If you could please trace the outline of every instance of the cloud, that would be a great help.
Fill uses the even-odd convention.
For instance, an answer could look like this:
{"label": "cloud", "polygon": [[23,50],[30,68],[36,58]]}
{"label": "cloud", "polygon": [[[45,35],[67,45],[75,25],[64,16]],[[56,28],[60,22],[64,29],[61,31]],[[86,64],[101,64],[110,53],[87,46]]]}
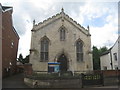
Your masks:
{"label": "cloud", "polygon": [[30,47],[31,43],[30,45],[31,39],[31,32],[30,28],[32,28],[32,24],[30,23],[28,23],[26,28],[26,32],[25,35],[20,38],[19,43],[18,58],[19,56],[19,55],[21,52],[24,58],[26,55],[29,55],[29,51]]}
{"label": "cloud", "polygon": [[[118,37],[118,18],[117,3],[105,2],[97,3],[99,2],[86,2],[84,5],[79,7],[79,15],[78,19],[81,20],[82,20],[82,24],[85,26],[90,25],[90,29],[91,35],[92,46],[94,45],[98,47],[100,47],[105,46],[110,47],[114,44]],[[78,21],[77,18],[76,20]],[[99,24],[101,25],[96,25]]]}
{"label": "cloud", "polygon": [[114,44],[118,37],[118,32],[117,34],[118,30],[117,17],[115,19],[116,14],[115,16],[108,15],[108,18],[107,16],[106,21],[109,23],[107,23],[102,27],[94,27],[90,26],[92,27],[90,28],[92,36],[91,35],[92,45],[94,45],[100,47],[105,46],[110,47]]}

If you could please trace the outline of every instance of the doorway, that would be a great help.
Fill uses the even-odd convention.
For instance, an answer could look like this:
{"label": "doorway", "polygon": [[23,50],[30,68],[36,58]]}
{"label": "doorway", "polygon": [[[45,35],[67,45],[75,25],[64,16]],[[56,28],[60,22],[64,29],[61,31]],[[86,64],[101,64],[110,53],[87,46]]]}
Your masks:
{"label": "doorway", "polygon": [[63,54],[61,54],[58,59],[58,62],[60,62],[60,71],[63,72],[67,71],[67,67],[68,69],[67,65],[68,67],[67,62],[67,57]]}

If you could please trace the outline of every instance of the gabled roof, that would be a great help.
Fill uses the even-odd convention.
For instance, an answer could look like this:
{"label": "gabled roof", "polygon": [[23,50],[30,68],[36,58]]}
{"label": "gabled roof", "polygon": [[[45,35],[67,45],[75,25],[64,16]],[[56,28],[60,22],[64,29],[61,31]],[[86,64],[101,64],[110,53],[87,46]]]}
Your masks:
{"label": "gabled roof", "polygon": [[4,11],[10,8],[11,8],[13,7],[2,6],[2,10]]}
{"label": "gabled roof", "polygon": [[119,35],[116,41],[112,47],[110,48],[113,48],[118,42],[119,44],[120,39],[119,41],[120,37]]}
{"label": "gabled roof", "polygon": [[2,10],[2,12],[5,12],[11,10],[11,14],[13,11],[13,7],[6,6],[2,6],[0,2],[0,7]]}
{"label": "gabled roof", "polygon": [[109,54],[111,49],[108,50],[104,52],[99,56],[101,56]]}
{"label": "gabled roof", "polygon": [[119,35],[118,38],[112,47],[108,50],[102,53],[101,56],[105,55],[109,53],[110,53],[111,49],[115,46],[116,43],[120,43],[119,41],[120,37]]}
{"label": "gabled roof", "polygon": [[19,39],[20,38],[14,27],[13,26],[13,30],[15,34],[18,38]]}
{"label": "gabled roof", "polygon": [[33,24],[33,28],[32,31],[36,31],[44,27],[52,22],[53,22],[59,19],[63,19],[66,20],[71,23],[76,27],[82,32],[85,34],[90,35],[89,31],[90,30],[86,29],[74,20],[66,14],[65,15],[64,10],[63,7],[60,13],[58,13],[50,18],[49,17],[46,21],[45,19],[44,21],[37,24],[36,25],[34,20]]}
{"label": "gabled roof", "polygon": [[[7,11],[10,11],[12,15],[13,9],[14,8],[7,6],[2,6],[1,2],[0,5],[0,11],[1,9],[3,13]],[[20,38],[13,25],[12,28],[12,29],[15,34],[18,38],[19,39]]]}

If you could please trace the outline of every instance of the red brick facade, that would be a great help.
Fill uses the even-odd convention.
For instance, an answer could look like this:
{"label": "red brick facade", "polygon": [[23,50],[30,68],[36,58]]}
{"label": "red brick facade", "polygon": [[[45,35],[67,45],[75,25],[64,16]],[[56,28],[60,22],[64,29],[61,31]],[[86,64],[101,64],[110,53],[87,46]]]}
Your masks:
{"label": "red brick facade", "polygon": [[16,67],[16,63],[17,55],[18,47],[19,37],[14,28],[12,22],[12,7],[6,7],[8,8],[4,7],[1,7],[3,8],[2,15],[2,76],[4,77],[11,74],[15,73]]}

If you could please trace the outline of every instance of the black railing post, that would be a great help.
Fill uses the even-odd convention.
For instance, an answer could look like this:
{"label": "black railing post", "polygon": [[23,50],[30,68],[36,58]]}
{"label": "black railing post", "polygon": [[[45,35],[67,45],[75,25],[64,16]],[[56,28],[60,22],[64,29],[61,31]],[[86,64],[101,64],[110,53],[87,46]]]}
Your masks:
{"label": "black railing post", "polygon": [[81,88],[84,88],[84,80],[83,82],[84,78],[84,74],[82,73],[81,73]]}

